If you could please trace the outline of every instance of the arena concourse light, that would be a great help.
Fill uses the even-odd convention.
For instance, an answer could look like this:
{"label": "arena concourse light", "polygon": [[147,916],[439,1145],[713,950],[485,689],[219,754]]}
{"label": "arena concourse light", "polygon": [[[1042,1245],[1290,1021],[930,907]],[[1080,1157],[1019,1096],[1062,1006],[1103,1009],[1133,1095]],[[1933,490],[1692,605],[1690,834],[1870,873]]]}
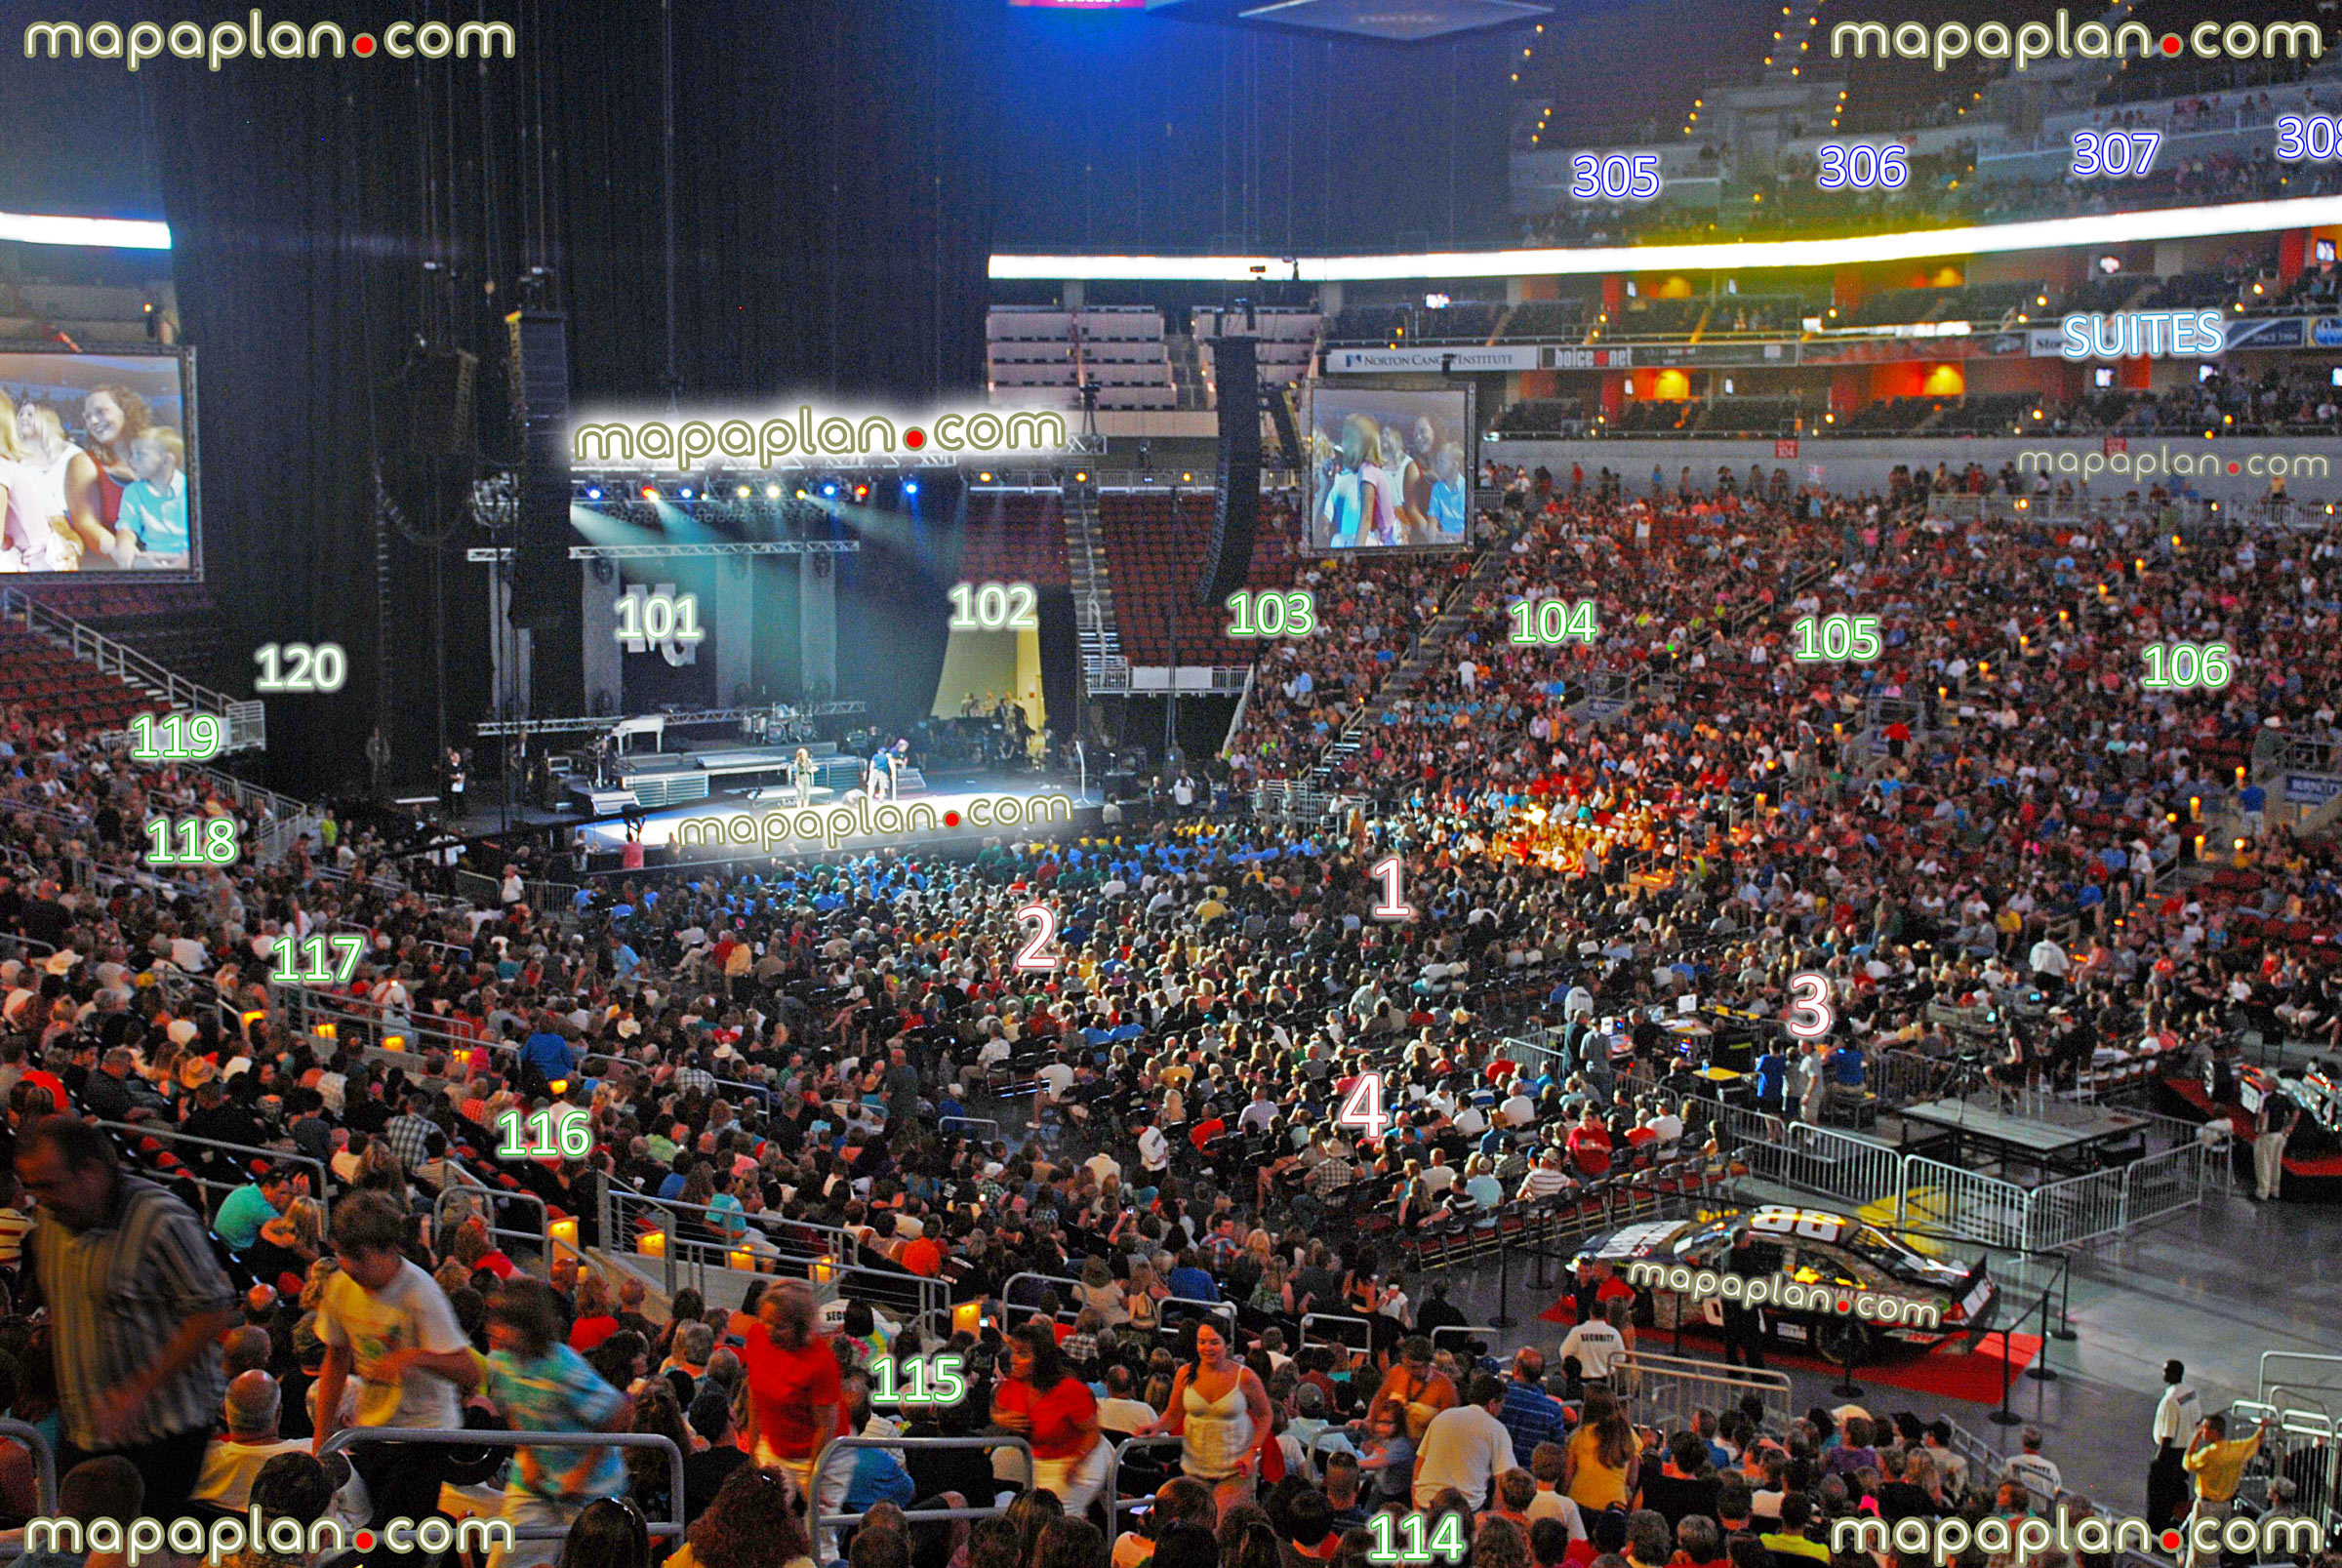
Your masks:
{"label": "arena concourse light", "polygon": [[1837,266],[1946,256],[1996,254],[2278,231],[2342,224],[2342,195],[2132,212],[1808,240],[1754,241],[1580,248],[1549,248],[1290,259],[1228,256],[1166,257],[994,254],[989,275],[998,281],[1070,280],[1177,282],[1252,280],[1272,261],[1297,281],[1345,282],[1531,275],[1588,275],[1677,269],[1710,270]]}
{"label": "arena concourse light", "polygon": [[0,212],[0,241],[34,244],[169,251],[173,247],[169,227],[163,221],[39,215]]}

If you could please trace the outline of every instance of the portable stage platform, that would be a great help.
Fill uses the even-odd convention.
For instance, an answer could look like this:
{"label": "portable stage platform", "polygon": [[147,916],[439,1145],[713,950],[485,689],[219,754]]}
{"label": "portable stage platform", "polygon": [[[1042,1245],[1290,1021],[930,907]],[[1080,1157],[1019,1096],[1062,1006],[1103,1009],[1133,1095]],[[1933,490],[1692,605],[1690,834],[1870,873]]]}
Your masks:
{"label": "portable stage platform", "polygon": [[1987,1091],[1909,1105],[1896,1112],[1903,1124],[1903,1152],[2010,1178],[2012,1171],[2028,1171],[2043,1177],[2084,1174],[2144,1154],[2150,1117],[2094,1104],[2066,1101],[2039,1094],[2006,1095]]}

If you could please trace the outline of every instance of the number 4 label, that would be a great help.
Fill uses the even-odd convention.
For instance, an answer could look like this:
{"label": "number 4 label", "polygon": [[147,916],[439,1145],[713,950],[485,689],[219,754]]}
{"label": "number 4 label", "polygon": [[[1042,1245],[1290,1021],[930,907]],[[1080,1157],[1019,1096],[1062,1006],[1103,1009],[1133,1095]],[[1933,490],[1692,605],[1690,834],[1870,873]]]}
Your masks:
{"label": "number 4 label", "polygon": [[1367,1139],[1379,1142],[1390,1124],[1391,1119],[1384,1108],[1384,1078],[1380,1071],[1362,1071],[1353,1081],[1344,1096],[1335,1117],[1336,1126],[1362,1132]]}

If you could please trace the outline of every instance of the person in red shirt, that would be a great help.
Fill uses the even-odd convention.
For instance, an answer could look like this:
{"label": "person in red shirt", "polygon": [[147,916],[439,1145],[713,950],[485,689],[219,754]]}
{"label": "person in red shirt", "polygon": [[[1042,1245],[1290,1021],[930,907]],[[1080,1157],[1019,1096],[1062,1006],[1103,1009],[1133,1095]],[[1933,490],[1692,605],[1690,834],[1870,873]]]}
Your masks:
{"label": "person in red shirt", "polygon": [[1035,1488],[1056,1494],[1070,1516],[1078,1516],[1104,1485],[1107,1452],[1102,1441],[1097,1401],[1087,1386],[1068,1371],[1055,1335],[1047,1323],[1032,1320],[1009,1334],[1010,1373],[995,1388],[990,1418],[998,1427],[1025,1437],[1032,1450]]}
{"label": "person in red shirt", "polygon": [[844,1403],[839,1366],[828,1337],[818,1331],[818,1309],[809,1285],[790,1279],[767,1291],[760,1302],[758,1321],[748,1328],[741,1354],[749,1388],[747,1449],[758,1466],[786,1469],[804,1491],[810,1480],[813,1462],[823,1441],[838,1432]]}
{"label": "person in red shirt", "polygon": [[620,1326],[613,1310],[607,1282],[598,1274],[587,1273],[580,1277],[577,1296],[578,1313],[569,1338],[569,1347],[581,1353],[589,1352],[618,1331]]}
{"label": "person in red shirt", "polygon": [[1589,1180],[1598,1179],[1608,1174],[1611,1165],[1612,1142],[1595,1109],[1589,1106],[1582,1114],[1580,1124],[1567,1135],[1566,1149],[1582,1176]]}
{"label": "person in red shirt", "polygon": [[944,1258],[944,1250],[931,1233],[923,1232],[903,1245],[896,1261],[912,1273],[927,1277],[939,1277]]}

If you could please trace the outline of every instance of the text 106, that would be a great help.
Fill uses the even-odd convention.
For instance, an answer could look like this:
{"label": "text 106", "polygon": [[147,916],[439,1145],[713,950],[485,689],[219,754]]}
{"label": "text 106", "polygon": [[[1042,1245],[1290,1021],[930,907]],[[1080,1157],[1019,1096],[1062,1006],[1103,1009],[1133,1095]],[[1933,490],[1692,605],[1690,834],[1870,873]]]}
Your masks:
{"label": "text 106", "polygon": [[2150,644],[2142,649],[2142,659],[2148,669],[2139,682],[2143,688],[2155,690],[2195,689],[2221,690],[2233,679],[2229,645],[2221,641],[2202,646],[2189,641],[2166,644]]}

